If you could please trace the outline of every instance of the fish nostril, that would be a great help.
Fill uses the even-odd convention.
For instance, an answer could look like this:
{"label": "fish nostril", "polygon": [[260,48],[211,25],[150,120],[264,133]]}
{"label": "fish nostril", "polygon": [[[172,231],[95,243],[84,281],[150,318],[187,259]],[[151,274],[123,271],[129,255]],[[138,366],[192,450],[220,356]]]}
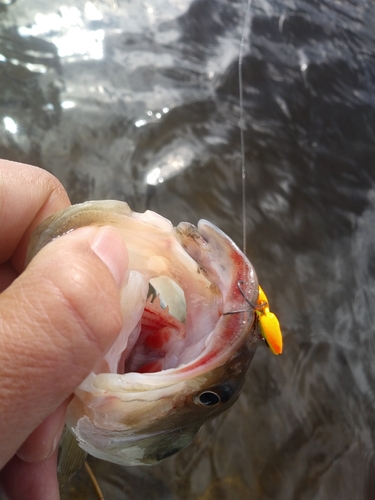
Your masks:
{"label": "fish nostril", "polygon": [[199,404],[206,406],[214,406],[220,403],[222,401],[221,400],[220,396],[216,393],[212,391],[206,391],[199,394],[199,395],[194,398],[194,401]]}

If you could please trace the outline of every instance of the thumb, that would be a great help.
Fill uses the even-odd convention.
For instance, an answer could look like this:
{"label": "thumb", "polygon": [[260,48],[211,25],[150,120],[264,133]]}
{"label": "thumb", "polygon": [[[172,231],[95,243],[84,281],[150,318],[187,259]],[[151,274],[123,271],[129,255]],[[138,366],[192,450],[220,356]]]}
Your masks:
{"label": "thumb", "polygon": [[127,269],[128,257],[124,242],[116,230],[108,227],[100,228],[80,228],[48,244],[37,254],[23,273],[0,296],[0,433],[2,440],[0,455],[0,467],[7,462],[31,432],[69,396],[100,360],[119,334],[122,324],[120,304],[120,287]]}

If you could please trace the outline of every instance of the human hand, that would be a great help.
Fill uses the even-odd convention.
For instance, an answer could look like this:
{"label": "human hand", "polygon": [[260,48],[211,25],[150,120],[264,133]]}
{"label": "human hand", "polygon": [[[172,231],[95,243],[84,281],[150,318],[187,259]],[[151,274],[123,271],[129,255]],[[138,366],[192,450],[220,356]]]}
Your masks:
{"label": "human hand", "polygon": [[73,392],[101,359],[120,331],[122,323],[120,304],[120,285],[126,272],[127,264],[127,250],[121,238],[113,228],[82,228],[51,242],[39,252],[25,270],[24,264],[27,247],[31,233],[42,220],[59,210],[70,205],[69,199],[60,183],[46,171],[26,165],[0,160],[0,416],[1,447],[0,452],[0,482],[9,499],[46,500],[57,500],[59,496],[56,472],[57,446],[64,424],[66,409]]}

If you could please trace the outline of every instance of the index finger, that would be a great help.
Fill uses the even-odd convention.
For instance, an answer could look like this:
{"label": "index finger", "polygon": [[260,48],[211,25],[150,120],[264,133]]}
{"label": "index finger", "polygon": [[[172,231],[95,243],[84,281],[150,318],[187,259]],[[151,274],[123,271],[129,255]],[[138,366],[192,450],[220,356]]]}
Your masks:
{"label": "index finger", "polygon": [[59,181],[51,174],[44,170],[37,167],[5,160],[0,160],[0,264],[11,259],[14,268],[19,272],[23,271],[26,251],[30,235],[37,225],[50,215],[70,205],[69,199],[65,190]]}

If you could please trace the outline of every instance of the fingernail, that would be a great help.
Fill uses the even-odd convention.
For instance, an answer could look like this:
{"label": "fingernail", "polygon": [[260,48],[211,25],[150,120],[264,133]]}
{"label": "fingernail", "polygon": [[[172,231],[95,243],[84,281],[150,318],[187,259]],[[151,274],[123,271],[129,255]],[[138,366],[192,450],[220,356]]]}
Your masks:
{"label": "fingernail", "polygon": [[105,226],[105,227],[100,228],[90,245],[92,249],[105,264],[109,269],[114,277],[118,286],[121,286],[128,266],[128,254],[126,246],[119,232],[113,228]]}

